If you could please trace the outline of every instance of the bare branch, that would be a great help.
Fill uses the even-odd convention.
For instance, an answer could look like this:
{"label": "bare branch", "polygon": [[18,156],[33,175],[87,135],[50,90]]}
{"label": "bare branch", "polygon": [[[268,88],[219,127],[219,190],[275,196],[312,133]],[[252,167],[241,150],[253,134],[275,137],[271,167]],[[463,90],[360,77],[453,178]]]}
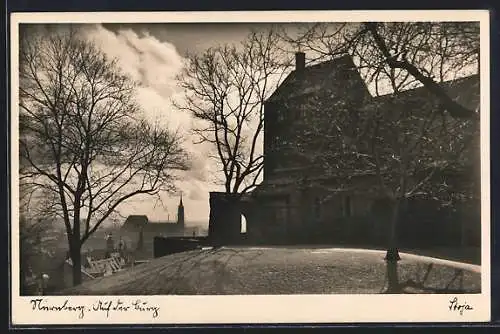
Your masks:
{"label": "bare branch", "polygon": [[251,32],[239,46],[223,45],[206,50],[203,55],[192,55],[183,74],[178,78],[185,91],[184,103],[176,103],[176,107],[189,112],[199,120],[199,125],[193,130],[201,142],[213,143],[216,153],[216,161],[220,164],[226,192],[237,193],[247,191],[251,188],[241,188],[247,178],[258,178],[263,167],[261,150],[258,146],[262,134],[264,118],[264,102],[270,95],[274,86],[280,83],[289,66],[283,65],[283,58],[287,58],[286,53],[278,48],[281,41],[277,29],[274,27],[265,32]]}
{"label": "bare branch", "polygon": [[[172,191],[177,172],[189,168],[187,157],[181,146],[181,138],[167,130],[152,125],[143,120],[139,108],[134,101],[136,85],[117,65],[117,61],[108,59],[106,55],[77,33],[61,33],[47,35],[35,34],[23,39],[20,55],[20,158],[22,165],[20,169],[22,186],[47,190],[57,196],[50,208],[62,216],[66,229],[71,256],[76,259],[82,245],[123,202],[139,194],[156,194],[161,191]],[[77,274],[75,282],[80,281]]]}

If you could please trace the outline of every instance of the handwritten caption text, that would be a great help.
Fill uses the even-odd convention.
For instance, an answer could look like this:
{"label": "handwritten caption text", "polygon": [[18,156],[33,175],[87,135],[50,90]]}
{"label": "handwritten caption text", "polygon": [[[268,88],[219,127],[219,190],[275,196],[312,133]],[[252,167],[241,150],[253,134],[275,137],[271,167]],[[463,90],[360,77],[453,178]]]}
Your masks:
{"label": "handwritten caption text", "polygon": [[119,298],[115,299],[100,299],[90,304],[76,303],[73,302],[69,299],[65,299],[64,301],[55,303],[46,298],[34,298],[29,301],[33,311],[48,312],[63,312],[76,313],[79,319],[83,319],[87,313],[96,312],[104,312],[107,318],[114,313],[138,312],[151,314],[152,318],[157,318],[159,315],[160,307],[156,305],[152,305],[147,301],[136,299],[132,301],[123,301]]}

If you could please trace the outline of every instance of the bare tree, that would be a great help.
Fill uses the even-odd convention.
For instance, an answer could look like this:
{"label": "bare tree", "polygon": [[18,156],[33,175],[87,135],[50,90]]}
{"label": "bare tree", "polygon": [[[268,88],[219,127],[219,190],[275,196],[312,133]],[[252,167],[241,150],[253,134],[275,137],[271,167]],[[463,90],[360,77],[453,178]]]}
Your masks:
{"label": "bare tree", "polygon": [[347,53],[356,58],[367,82],[375,82],[377,92],[379,86],[389,86],[395,92],[422,85],[439,99],[442,109],[457,117],[478,119],[478,110],[470,109],[451,99],[439,82],[453,79],[459,76],[478,72],[480,47],[479,22],[392,22],[384,23],[369,22],[356,24],[317,24],[305,26],[299,36],[284,36],[284,39],[312,53],[317,61]]}
{"label": "bare tree", "polygon": [[[357,58],[365,81],[375,85],[375,94],[380,96],[361,104],[347,98],[339,99],[331,98],[339,94],[334,82],[322,83],[323,90],[303,103],[300,108],[307,110],[307,117],[304,122],[297,122],[298,153],[323,168],[326,174],[338,181],[334,187],[326,186],[332,194],[344,191],[375,192],[379,197],[387,199],[391,212],[388,217],[387,246],[389,292],[398,291],[396,261],[399,257],[398,249],[397,226],[408,200],[416,197],[439,201],[443,205],[454,205],[478,195],[478,183],[470,180],[472,185],[465,185],[449,176],[450,171],[469,174],[468,166],[473,165],[477,156],[479,141],[478,107],[478,95],[470,101],[456,101],[456,95],[449,94],[460,81],[443,82],[477,71],[479,40],[477,24],[400,23],[386,24],[367,23],[358,25],[340,25],[333,28],[322,25],[309,27],[301,37],[295,41],[321,59],[348,53]],[[424,85],[417,94],[406,94],[405,90]],[[478,85],[469,88],[479,91]]]}
{"label": "bare tree", "polygon": [[387,260],[399,259],[397,227],[408,201],[414,199],[424,199],[434,201],[443,206],[457,207],[466,201],[477,199],[479,183],[474,179],[477,175],[473,174],[469,168],[477,157],[479,141],[479,124],[473,120],[456,118],[438,112],[439,103],[430,94],[396,99],[381,99],[361,107],[344,101],[333,101],[331,96],[336,96],[335,92],[327,90],[300,105],[309,111],[302,121],[297,121],[293,128],[295,140],[286,143],[295,148],[294,152],[300,159],[320,168],[322,174],[335,181],[327,183],[320,180],[308,179],[309,186],[318,187],[328,194],[323,200],[327,201],[329,197],[344,193],[354,194],[371,193],[374,198],[384,199],[390,212],[387,218]]}
{"label": "bare tree", "polygon": [[73,284],[81,283],[81,260],[80,256],[82,245],[123,202],[132,197],[140,194],[155,195],[162,191],[174,190],[175,171],[187,169],[187,161],[178,136],[168,130],[158,128],[143,119],[140,109],[134,100],[135,83],[122,73],[115,60],[109,58],[74,30],[63,32],[38,33],[22,35],[20,46],[20,85],[19,90],[20,104],[20,180],[23,185],[42,189],[55,199],[52,209],[64,222],[73,269]]}
{"label": "bare tree", "polygon": [[212,144],[216,153],[212,156],[219,164],[224,176],[223,182],[226,193],[242,194],[251,190],[257,185],[263,170],[263,157],[260,145],[264,121],[264,102],[281,80],[287,67],[287,54],[276,47],[281,42],[275,27],[265,32],[252,32],[240,45],[224,45],[208,49],[203,54],[190,56],[185,70],[179,78],[181,86],[185,89],[184,102],[175,104],[181,109],[190,112],[200,123],[194,130],[200,141]]}

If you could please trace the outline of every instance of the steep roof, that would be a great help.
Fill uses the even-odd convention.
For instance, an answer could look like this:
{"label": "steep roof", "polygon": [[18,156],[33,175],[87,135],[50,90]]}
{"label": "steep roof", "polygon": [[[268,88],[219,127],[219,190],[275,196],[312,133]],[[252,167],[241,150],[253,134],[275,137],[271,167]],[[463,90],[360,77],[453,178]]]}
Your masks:
{"label": "steep roof", "polygon": [[183,225],[178,224],[174,222],[169,221],[157,222],[150,221],[146,215],[131,215],[127,217],[127,218],[121,229],[134,232],[138,232],[142,230],[145,233],[157,233],[155,234],[178,232],[183,230]]}
{"label": "steep roof", "polygon": [[[479,107],[480,101],[480,79],[478,74],[468,76],[443,82],[439,84],[446,92],[450,98],[464,107],[473,110]],[[434,99],[436,98],[428,89],[422,86],[416,88],[403,91],[397,95],[389,94],[379,96],[372,99],[373,102],[378,103],[388,103],[392,101],[401,100],[405,103],[409,103],[413,100],[417,103],[421,102],[423,98],[430,99]]]}
{"label": "steep roof", "polygon": [[306,67],[300,71],[293,70],[267,100],[267,102],[274,102],[284,98],[292,98],[316,92],[324,88],[324,83],[334,80],[348,80],[351,82],[356,82],[357,88],[367,96],[370,95],[366,84],[362,79],[352,59],[349,55],[345,55],[330,60]]}
{"label": "steep roof", "polygon": [[122,227],[123,229],[134,230],[139,230],[143,228],[148,222],[148,217],[145,215],[129,215],[126,220]]}
{"label": "steep roof", "polygon": [[[356,88],[360,90],[367,98],[367,103],[385,103],[394,102],[398,100],[403,100],[408,103],[415,98],[415,102],[423,97],[432,99],[436,98],[426,88],[422,86],[400,92],[397,96],[389,94],[373,97],[368,90],[366,84],[360,75],[358,69],[349,55],[343,55],[343,56],[310,66],[305,67],[302,71],[293,70],[268,99],[267,102],[277,102],[282,99],[288,99],[318,92],[324,89],[324,84],[332,80],[354,81]],[[447,81],[440,84],[447,92],[450,97],[457,102],[468,109],[475,110],[479,105],[480,100],[479,87],[480,82],[478,74]]]}

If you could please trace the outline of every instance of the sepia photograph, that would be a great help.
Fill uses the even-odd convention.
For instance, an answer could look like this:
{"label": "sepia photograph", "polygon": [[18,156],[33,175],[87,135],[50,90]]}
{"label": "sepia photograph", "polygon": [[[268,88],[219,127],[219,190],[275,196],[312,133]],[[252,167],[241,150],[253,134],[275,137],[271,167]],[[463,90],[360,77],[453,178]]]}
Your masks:
{"label": "sepia photograph", "polygon": [[[487,321],[489,314],[489,182],[488,65],[488,11],[457,11],[456,18],[431,11],[412,20],[367,13],[353,18],[339,12],[316,16],[302,12],[300,20],[284,20],[277,11],[269,15],[224,13],[180,18],[172,13],[130,20],[131,15],[97,16],[51,16],[25,14],[11,20],[12,66],[11,146],[13,195],[11,230],[11,288],[13,311],[22,322],[52,317],[54,324],[68,316],[80,321],[98,316],[156,320],[166,315],[168,323],[183,322],[283,321],[287,306],[274,319],[272,305],[299,304],[301,299],[313,304],[316,295],[332,310],[339,299],[355,317],[357,303],[365,299],[380,307],[376,316],[360,315],[360,321],[429,321],[404,314],[405,301],[409,308],[441,308],[434,314],[444,321]],[[211,312],[221,312],[237,305],[234,297],[258,309],[257,296],[272,298],[266,316],[245,317],[192,319],[178,315],[190,305],[207,308],[211,297],[223,302]],[[310,320],[298,315],[288,314],[290,322]]]}

